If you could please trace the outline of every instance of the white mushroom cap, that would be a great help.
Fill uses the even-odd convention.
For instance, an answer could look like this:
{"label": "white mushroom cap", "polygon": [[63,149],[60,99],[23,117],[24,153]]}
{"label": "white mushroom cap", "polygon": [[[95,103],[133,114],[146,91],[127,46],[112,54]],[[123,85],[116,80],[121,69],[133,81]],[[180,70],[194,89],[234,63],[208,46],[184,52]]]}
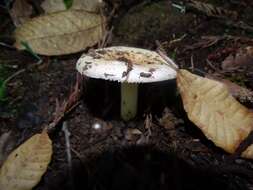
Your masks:
{"label": "white mushroom cap", "polygon": [[175,71],[169,67],[159,54],[153,51],[137,48],[118,46],[113,47],[98,49],[83,55],[78,61],[76,67],[79,72],[84,75],[93,78],[109,80],[121,82],[136,83],[145,83],[162,81],[176,78],[176,71]]}

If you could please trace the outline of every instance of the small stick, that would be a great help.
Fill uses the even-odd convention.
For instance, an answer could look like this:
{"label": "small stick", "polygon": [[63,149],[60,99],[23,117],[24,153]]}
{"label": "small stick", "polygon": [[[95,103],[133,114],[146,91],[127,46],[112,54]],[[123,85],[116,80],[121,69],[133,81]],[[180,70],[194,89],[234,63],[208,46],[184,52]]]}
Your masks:
{"label": "small stick", "polygon": [[183,34],[181,37],[174,39],[169,42],[170,45],[181,41],[187,36],[187,34]]}
{"label": "small stick", "polygon": [[77,75],[76,83],[74,88],[70,94],[67,100],[65,100],[60,104],[58,100],[59,99],[56,99],[56,103],[55,116],[52,122],[45,128],[49,129],[47,130],[51,132],[56,129],[54,128],[58,125],[63,121],[64,121],[65,117],[77,107],[80,103],[80,99],[82,92],[82,78],[79,76],[81,75]]}
{"label": "small stick", "polygon": [[220,69],[215,67],[211,62],[211,60],[210,62],[207,58],[206,61],[206,62],[215,72],[220,73],[221,73],[221,70]]}
{"label": "small stick", "polygon": [[163,53],[159,48],[157,51],[160,56],[164,59],[168,66],[177,72],[178,72],[179,68],[178,67],[174,62],[172,59],[165,55],[165,53]]}
{"label": "small stick", "polygon": [[251,131],[248,135],[239,145],[235,151],[236,152],[232,155],[232,159],[235,159],[239,157],[251,144],[252,146],[253,140],[253,131]]}
{"label": "small stick", "polygon": [[114,28],[112,27],[111,29],[106,31],[104,36],[103,37],[102,41],[98,44],[99,49],[100,48],[103,48],[107,46],[107,45],[111,40],[112,32]]}
{"label": "small stick", "polygon": [[152,125],[152,115],[151,114],[147,114],[146,117],[145,122],[144,120],[144,125],[145,129],[149,130],[147,132],[147,139],[145,140],[149,141],[149,140],[152,135],[151,127]]}
{"label": "small stick", "polygon": [[81,162],[83,161],[82,158],[81,154],[75,150],[75,149],[71,147],[71,150]]}
{"label": "small stick", "polygon": [[180,12],[184,14],[186,11],[186,7],[179,4],[173,3],[172,2],[172,7],[176,8],[180,10]]}
{"label": "small stick", "polygon": [[16,48],[15,47],[3,42],[0,42],[0,46],[6,47],[11,49],[16,50]]}
{"label": "small stick", "polygon": [[191,55],[191,67],[192,73],[194,70],[194,64],[193,55]]}
{"label": "small stick", "polygon": [[157,40],[155,42],[157,46],[158,51],[159,50],[166,55],[166,52],[162,44]]}
{"label": "small stick", "polygon": [[18,71],[13,74],[6,79],[5,78],[4,83],[5,85],[11,80],[20,74],[26,71],[26,69],[22,69]]}
{"label": "small stick", "polygon": [[162,46],[159,41],[156,41],[156,45],[158,46],[157,51],[157,52],[167,64],[168,66],[177,72],[179,71],[177,70],[179,70],[177,65],[175,64],[173,60],[166,55],[166,52]]}
{"label": "small stick", "polygon": [[70,141],[69,136],[70,138],[70,133],[68,129],[67,123],[65,120],[63,123],[62,131],[64,132],[65,138],[66,154],[67,154],[68,170],[68,174],[69,176],[71,189],[75,189],[73,188],[74,186],[73,187],[74,182],[73,184],[72,169],[72,161],[71,148]]}

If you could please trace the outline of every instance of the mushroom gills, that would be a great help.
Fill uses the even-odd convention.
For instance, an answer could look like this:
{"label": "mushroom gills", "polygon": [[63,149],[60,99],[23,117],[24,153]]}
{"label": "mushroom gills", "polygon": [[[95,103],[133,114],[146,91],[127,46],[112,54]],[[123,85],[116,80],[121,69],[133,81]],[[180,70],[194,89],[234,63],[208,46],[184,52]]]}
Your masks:
{"label": "mushroom gills", "polygon": [[121,83],[121,116],[123,120],[127,121],[132,119],[136,116],[137,112],[138,100],[138,84],[136,83],[130,83],[125,82]]}

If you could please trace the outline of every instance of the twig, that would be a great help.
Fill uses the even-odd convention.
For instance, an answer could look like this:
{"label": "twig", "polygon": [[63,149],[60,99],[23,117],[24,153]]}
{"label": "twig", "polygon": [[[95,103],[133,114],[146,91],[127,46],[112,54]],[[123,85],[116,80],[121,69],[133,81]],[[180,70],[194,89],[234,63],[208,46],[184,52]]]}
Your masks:
{"label": "twig", "polygon": [[105,32],[105,35],[104,35],[102,40],[98,45],[99,48],[103,48],[106,47],[111,40],[112,34],[112,32],[114,28],[112,27],[110,30]]}
{"label": "twig", "polygon": [[253,142],[253,131],[251,131],[247,137],[241,142],[235,151],[235,152],[232,156],[233,159],[238,158]]}
{"label": "twig", "polygon": [[18,67],[18,65],[14,65],[8,64],[7,63],[17,62],[17,60],[15,59],[11,60],[4,60],[5,64],[4,62],[4,67],[6,67],[12,69],[17,69]]}
{"label": "twig", "polygon": [[194,70],[194,66],[193,55],[191,55],[191,67],[192,73]]}
{"label": "twig", "polygon": [[20,74],[26,71],[26,69],[22,69],[18,71],[13,74],[6,79],[5,78],[4,83],[5,85],[11,80]]}
{"label": "twig", "polygon": [[71,146],[71,150],[82,163],[83,160],[81,154],[78,152],[72,147]]}
{"label": "twig", "polygon": [[169,45],[171,45],[178,42],[182,41],[187,35],[188,34],[184,34],[178,38],[174,39],[169,42]]}
{"label": "twig", "polygon": [[[59,113],[58,115],[56,110],[56,116],[54,120],[52,120],[54,121],[50,123],[47,128],[49,131],[53,130],[58,124],[62,122],[66,115],[67,115],[75,109],[80,103],[80,101],[77,102],[69,108],[66,108],[65,111],[59,112]],[[65,105],[66,101],[65,103],[64,101],[62,105]]]}
{"label": "twig", "polygon": [[157,51],[160,56],[164,59],[168,66],[177,72],[179,70],[177,65],[175,64],[173,60],[166,56],[166,54],[164,54],[159,48]]}
{"label": "twig", "polygon": [[16,50],[16,48],[15,47],[10,45],[3,42],[0,42],[0,46],[6,47],[11,49]]}
{"label": "twig", "polygon": [[158,40],[156,42],[157,48],[157,52],[167,64],[168,66],[177,72],[179,70],[177,65],[176,65],[172,59],[167,56],[166,57],[166,52],[165,50]]}
{"label": "twig", "polygon": [[68,175],[70,180],[69,180],[71,188],[72,189],[74,189],[73,185],[74,185],[73,181],[72,172],[72,161],[71,148],[70,141],[69,136],[70,138],[70,133],[68,129],[67,123],[65,120],[63,123],[62,131],[64,132],[65,138],[66,153],[67,157],[68,167]]}
{"label": "twig", "polygon": [[147,128],[147,138],[146,141],[147,139],[147,143],[152,135],[151,127],[152,125],[152,115],[151,114],[147,114],[146,117],[145,121],[144,122],[144,126],[146,130]]}
{"label": "twig", "polygon": [[116,15],[115,14],[119,8],[119,5],[114,3],[113,2],[113,6],[112,10],[107,17],[107,23],[109,23],[114,19],[112,18]]}
{"label": "twig", "polygon": [[56,129],[54,128],[61,123],[67,115],[71,112],[80,104],[80,100],[82,92],[82,80],[81,76],[77,75],[76,83],[74,88],[70,94],[67,101],[64,100],[61,104],[59,103],[58,99],[56,99],[56,103],[55,114],[53,121],[47,126],[46,127],[48,130],[50,132]]}
{"label": "twig", "polygon": [[207,63],[215,72],[220,73],[221,73],[221,70],[213,65],[211,62],[211,60],[210,62],[207,58],[206,61]]}
{"label": "twig", "polygon": [[186,7],[175,3],[172,3],[172,7],[179,9],[181,13],[185,13],[186,11]]}
{"label": "twig", "polygon": [[166,55],[167,54],[162,44],[157,40],[155,42],[158,50],[159,50],[164,54]]}

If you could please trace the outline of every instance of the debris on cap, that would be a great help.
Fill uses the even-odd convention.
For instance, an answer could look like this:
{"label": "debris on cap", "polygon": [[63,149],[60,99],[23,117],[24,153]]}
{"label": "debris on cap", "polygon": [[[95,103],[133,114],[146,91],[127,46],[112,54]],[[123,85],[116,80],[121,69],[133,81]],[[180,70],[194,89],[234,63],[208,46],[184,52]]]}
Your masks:
{"label": "debris on cap", "polygon": [[79,72],[84,75],[92,78],[109,80],[113,81],[133,83],[145,83],[162,81],[176,78],[176,71],[175,71],[169,67],[159,54],[153,51],[137,48],[118,46],[113,47],[104,48],[91,51],[87,54],[82,55],[78,61],[76,67]]}

